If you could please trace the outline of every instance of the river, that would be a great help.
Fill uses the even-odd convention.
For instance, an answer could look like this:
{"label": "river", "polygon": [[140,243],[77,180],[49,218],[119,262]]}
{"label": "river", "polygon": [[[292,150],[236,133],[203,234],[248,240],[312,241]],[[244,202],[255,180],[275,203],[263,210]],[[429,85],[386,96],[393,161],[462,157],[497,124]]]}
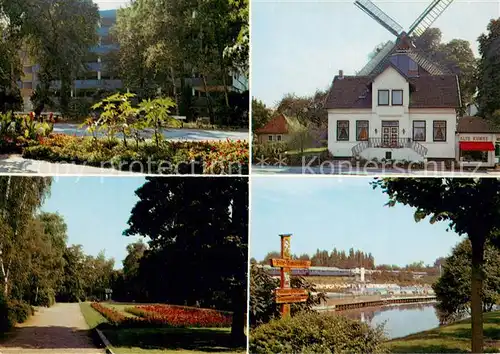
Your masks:
{"label": "river", "polygon": [[343,311],[339,313],[347,317],[365,322],[374,327],[380,324],[385,323],[384,329],[387,337],[390,339],[406,336],[414,333],[431,329],[439,326],[439,320],[435,310],[434,303],[416,303],[410,304],[391,305],[375,308],[364,308],[360,309]]}

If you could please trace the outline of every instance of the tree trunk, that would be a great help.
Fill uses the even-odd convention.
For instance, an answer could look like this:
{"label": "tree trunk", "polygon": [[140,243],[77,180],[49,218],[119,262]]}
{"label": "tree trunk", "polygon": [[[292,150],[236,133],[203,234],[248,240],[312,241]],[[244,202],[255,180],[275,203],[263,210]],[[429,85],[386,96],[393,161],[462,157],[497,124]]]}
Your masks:
{"label": "tree trunk", "polygon": [[176,84],[175,79],[174,70],[172,66],[170,68],[170,74],[173,85],[173,93],[176,105],[176,115],[180,115],[179,110],[179,101]]}
{"label": "tree trunk", "polygon": [[227,87],[226,74],[227,74],[225,69],[223,69],[222,72],[223,75],[222,76],[224,89],[225,101],[226,107],[230,108],[229,107],[229,95]]}
{"label": "tree trunk", "polygon": [[245,293],[246,293],[245,288],[239,287],[234,291],[233,298],[233,316],[231,328],[231,338],[234,345],[241,346],[246,346],[245,323],[245,318],[247,303]]}
{"label": "tree trunk", "polygon": [[473,353],[483,353],[483,325],[482,300],[483,278],[484,248],[485,241],[482,235],[478,237],[470,237],[472,248],[472,267],[471,290],[471,300],[472,334],[471,348]]}
{"label": "tree trunk", "polygon": [[211,101],[209,96],[208,87],[205,75],[202,75],[203,83],[207,101],[207,106],[209,114],[210,121],[211,125],[215,123],[215,119],[214,115]]}

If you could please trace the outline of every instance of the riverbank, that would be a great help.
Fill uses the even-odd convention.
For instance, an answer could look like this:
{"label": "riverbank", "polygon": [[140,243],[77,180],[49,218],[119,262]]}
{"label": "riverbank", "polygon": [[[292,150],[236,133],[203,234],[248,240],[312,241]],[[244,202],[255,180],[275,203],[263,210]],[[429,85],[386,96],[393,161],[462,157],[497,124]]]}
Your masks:
{"label": "riverbank", "polygon": [[[461,353],[470,351],[471,331],[471,327],[470,318],[453,324],[439,327],[392,340],[387,342],[388,347],[390,352],[395,353]],[[485,352],[500,352],[500,311],[484,313],[483,325],[484,331]]]}

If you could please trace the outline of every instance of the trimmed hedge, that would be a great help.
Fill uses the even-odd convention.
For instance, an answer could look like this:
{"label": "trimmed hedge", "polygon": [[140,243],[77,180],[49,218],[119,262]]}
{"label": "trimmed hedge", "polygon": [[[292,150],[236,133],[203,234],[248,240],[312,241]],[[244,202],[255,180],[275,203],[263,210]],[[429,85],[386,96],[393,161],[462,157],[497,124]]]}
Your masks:
{"label": "trimmed hedge", "polygon": [[384,353],[388,351],[383,344],[385,340],[382,327],[372,328],[364,323],[348,319],[344,317],[329,313],[303,312],[292,317],[274,320],[260,326],[251,331],[250,338],[249,352],[257,354],[264,353],[330,353]]}

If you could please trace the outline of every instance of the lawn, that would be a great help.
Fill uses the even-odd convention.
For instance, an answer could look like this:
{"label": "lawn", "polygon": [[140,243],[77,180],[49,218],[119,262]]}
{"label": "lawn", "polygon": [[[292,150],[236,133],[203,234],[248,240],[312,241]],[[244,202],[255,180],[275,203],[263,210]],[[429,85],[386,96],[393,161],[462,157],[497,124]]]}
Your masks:
{"label": "lawn", "polygon": [[[328,147],[320,147],[316,148],[305,148],[303,152],[305,154],[313,154],[322,153],[328,151]],[[289,150],[291,151],[287,151],[286,154],[289,155],[299,154],[301,153],[300,150]]]}
{"label": "lawn", "polygon": [[107,321],[102,315],[93,309],[91,307],[89,302],[80,302],[80,309],[90,329],[93,329],[102,323],[106,323]]}
{"label": "lawn", "polygon": [[[245,353],[245,348],[236,348],[231,344],[230,328],[171,328],[167,327],[143,328],[138,327],[130,328],[126,328],[118,326],[110,326],[105,318],[91,307],[90,303],[80,303],[81,310],[90,328],[96,327],[100,329],[112,345],[112,350],[117,354],[133,354],[196,353],[214,352],[227,353]],[[121,303],[102,303],[100,304],[128,316],[134,316],[124,311],[126,307],[134,306],[139,304]]]}
{"label": "lawn", "polygon": [[[471,327],[470,318],[450,325],[440,327],[427,331],[421,332],[387,342],[390,352],[395,353],[459,353],[470,352],[471,340]],[[499,352],[500,348],[500,312],[484,313],[484,332],[485,352]]]}

